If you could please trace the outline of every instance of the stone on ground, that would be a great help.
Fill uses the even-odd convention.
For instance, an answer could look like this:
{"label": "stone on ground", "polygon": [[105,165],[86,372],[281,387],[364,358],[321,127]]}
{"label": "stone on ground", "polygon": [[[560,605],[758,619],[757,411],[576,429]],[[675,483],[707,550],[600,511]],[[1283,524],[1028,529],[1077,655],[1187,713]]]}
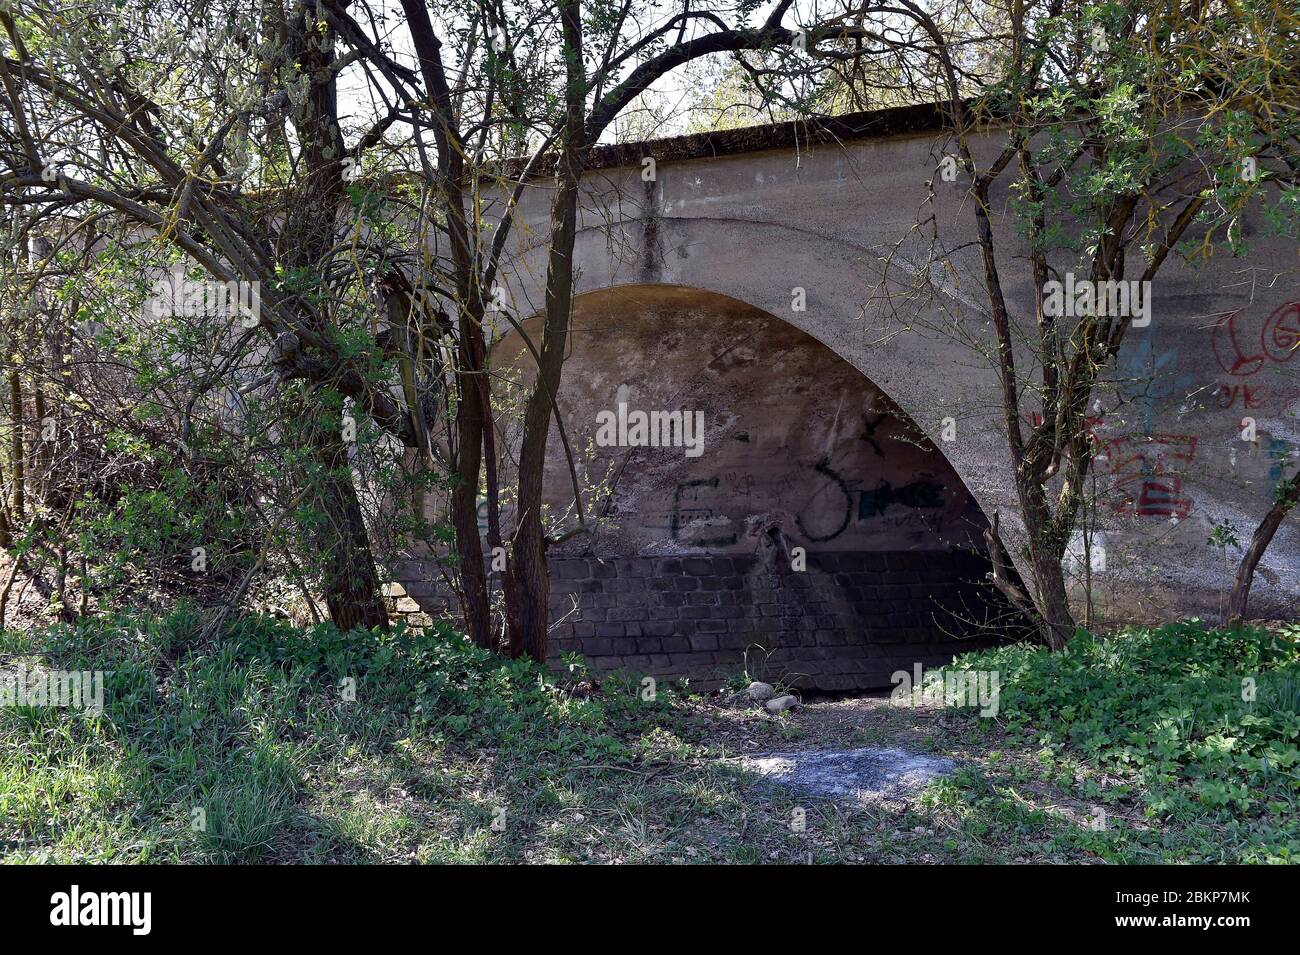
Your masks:
{"label": "stone on ground", "polygon": [[742,758],[742,765],[781,785],[815,795],[837,798],[849,797],[861,800],[907,795],[920,790],[933,779],[950,774],[956,766],[951,759],[914,753],[896,748],[866,747],[846,750],[815,750],[768,754]]}
{"label": "stone on ground", "polygon": [[791,695],[784,695],[767,701],[764,708],[770,713],[776,714],[794,708],[798,703],[798,699]]}
{"label": "stone on ground", "polygon": [[775,691],[773,686],[767,683],[755,681],[750,684],[747,691],[750,698],[757,702],[762,702],[772,697]]}

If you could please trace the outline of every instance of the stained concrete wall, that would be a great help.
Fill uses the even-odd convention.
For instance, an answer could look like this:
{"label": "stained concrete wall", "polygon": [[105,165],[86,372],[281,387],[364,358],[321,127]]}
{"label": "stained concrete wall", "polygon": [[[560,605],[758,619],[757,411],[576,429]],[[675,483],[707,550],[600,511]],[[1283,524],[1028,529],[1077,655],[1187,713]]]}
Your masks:
{"label": "stained concrete wall", "polygon": [[[764,150],[751,134],[751,151],[714,158],[674,159],[673,143],[644,144],[637,149],[660,157],[654,182],[643,182],[639,163],[591,171],[576,255],[581,293],[651,283],[713,292],[747,303],[809,334],[861,372],[933,438],[986,515],[1000,514],[1003,533],[1016,560],[1020,531],[990,352],[992,344],[969,202],[960,184],[936,183],[932,202],[927,187],[947,146],[940,133],[918,132]],[[1155,284],[1151,326],[1132,330],[1096,406],[1093,427],[1107,448],[1097,470],[1097,519],[1106,536],[1106,568],[1095,575],[1096,601],[1111,621],[1192,613],[1217,614],[1229,583],[1229,560],[1205,543],[1215,523],[1228,520],[1245,540],[1300,446],[1300,364],[1294,347],[1300,340],[1300,292],[1295,285],[1296,248],[1246,223],[1250,258],[1214,257],[1195,270],[1170,261]],[[542,299],[545,225],[551,191],[542,184],[524,195],[521,237],[503,274],[506,300],[522,315],[538,312]],[[1294,520],[1283,526],[1262,565],[1252,606],[1261,615],[1291,614],[1300,602],[1300,534]],[[1009,302],[1025,342],[1032,342],[1033,287],[1023,262],[1026,249],[1006,216],[995,223]],[[931,266],[916,223],[932,212],[945,266]],[[939,290],[924,299],[909,299],[902,290],[917,275],[925,275]],[[1238,438],[1243,416],[1255,418],[1259,440],[1249,445]],[[938,442],[943,420],[956,420],[956,441]],[[987,162],[1001,146],[992,136],[978,145]],[[805,290],[806,310],[795,309],[794,288]],[[1007,209],[1010,196],[994,191],[994,208]],[[620,314],[609,310],[597,319],[618,326]],[[1032,354],[1020,354],[1021,369],[1033,369]]]}
{"label": "stained concrete wall", "polygon": [[[559,552],[613,557],[712,554],[753,554],[778,533],[787,548],[797,546],[819,552],[979,548],[986,519],[942,453],[875,387],[833,351],[791,325],[735,299],[666,285],[637,285],[590,293],[578,299],[559,403],[572,446],[589,450],[578,458],[589,510],[605,516],[593,538],[579,538]],[[699,418],[703,431],[694,447],[597,446],[601,423],[614,420],[622,403],[625,419],[637,412],[677,412]],[[531,384],[533,362],[518,333],[511,333],[494,350],[493,375],[498,392]],[[546,479],[547,499],[558,516],[572,499],[572,481],[561,445],[553,435]],[[517,446],[516,414],[498,416],[510,444]],[[539,330],[535,321],[524,328],[533,337]],[[557,532],[572,525],[557,521]]]}

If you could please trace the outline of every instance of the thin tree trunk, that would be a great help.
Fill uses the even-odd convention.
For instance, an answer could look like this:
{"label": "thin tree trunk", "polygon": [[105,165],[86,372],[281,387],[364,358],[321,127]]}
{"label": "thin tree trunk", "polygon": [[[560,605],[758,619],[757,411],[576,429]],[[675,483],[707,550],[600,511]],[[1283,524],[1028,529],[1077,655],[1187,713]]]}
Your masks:
{"label": "thin tree trunk", "polygon": [[31,478],[37,502],[44,501],[46,493],[46,483],[49,471],[48,464],[50,450],[44,438],[45,421],[47,410],[43,391],[37,384],[33,389],[33,403],[35,436],[31,444],[29,456],[32,463]]}
{"label": "thin tree trunk", "polygon": [[11,433],[12,507],[15,522],[21,523],[25,515],[25,427],[21,384],[18,371],[13,369],[9,374]]}
{"label": "thin tree trunk", "polygon": [[10,595],[19,570],[19,560],[17,556],[12,556],[10,568],[0,592],[0,632],[4,629]]}
{"label": "thin tree trunk", "polygon": [[476,645],[490,649],[495,649],[491,631],[482,545],[478,523],[477,494],[482,462],[483,429],[487,427],[481,402],[481,393],[471,373],[464,368],[465,363],[473,361],[466,336],[473,334],[466,319],[460,323],[460,370],[457,374],[459,385],[456,411],[457,451],[454,463],[455,479],[450,502],[451,518],[458,561],[457,574],[461,590],[462,613],[469,636]]}
{"label": "thin tree trunk", "polygon": [[1300,501],[1300,475],[1296,475],[1284,484],[1274,502],[1256,529],[1238,567],[1228,605],[1227,623],[1230,628],[1241,627],[1247,616],[1250,591],[1255,571],[1277,530],[1286,516]]}
{"label": "thin tree trunk", "polygon": [[77,613],[78,620],[87,614],[89,605],[89,580],[87,560],[83,554],[79,558],[80,577],[79,580],[79,603]]}
{"label": "thin tree trunk", "polygon": [[558,164],[559,186],[552,208],[543,336],[538,372],[525,409],[524,431],[519,460],[519,501],[516,533],[513,542],[513,561],[507,571],[513,575],[518,601],[518,620],[508,639],[511,656],[525,655],[544,663],[548,652],[549,586],[545,533],[541,514],[545,455],[550,423],[550,397],[558,392],[568,335],[573,293],[573,256],[577,227],[577,203],[585,146],[585,77],[583,69],[580,3],[568,0],[561,5],[566,61],[566,115],[563,147]]}
{"label": "thin tree trunk", "polygon": [[483,326],[484,302],[466,219],[464,158],[469,154],[460,136],[457,116],[441,55],[442,44],[435,33],[425,0],[400,0],[431,103],[431,124],[438,150],[438,173],[453,265],[456,294],[458,346],[457,364],[456,445],[453,466],[455,482],[449,503],[459,565],[457,571],[464,621],[472,642],[495,650],[491,629],[482,543],[478,526],[477,501],[485,429],[491,428],[489,394],[485,380]]}

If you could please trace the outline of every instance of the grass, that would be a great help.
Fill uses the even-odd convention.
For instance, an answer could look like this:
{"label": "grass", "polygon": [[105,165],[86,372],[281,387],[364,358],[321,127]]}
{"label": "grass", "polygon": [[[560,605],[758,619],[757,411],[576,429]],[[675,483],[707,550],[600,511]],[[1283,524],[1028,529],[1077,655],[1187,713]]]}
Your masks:
{"label": "grass", "polygon": [[[1099,641],[1081,635],[1063,655],[1019,646],[961,659],[958,667],[1000,670],[1003,696],[996,720],[938,706],[898,707],[883,699],[821,701],[774,719],[735,693],[706,698],[662,686],[650,701],[635,678],[606,679],[593,694],[580,669],[561,678],[527,663],[498,661],[444,628],[341,635],[327,626],[303,630],[263,617],[236,620],[216,642],[200,644],[200,615],[185,610],[163,620],[128,617],[0,636],[0,663],[111,671],[101,717],[64,709],[0,708],[0,850],[8,862],[725,862],[1294,861],[1300,849],[1296,827],[1297,631],[1218,633],[1193,622]],[[848,805],[781,790],[744,770],[735,755],[774,749],[893,744],[951,756],[960,769],[910,801]],[[1240,700],[1244,676],[1257,680],[1255,703]]]}

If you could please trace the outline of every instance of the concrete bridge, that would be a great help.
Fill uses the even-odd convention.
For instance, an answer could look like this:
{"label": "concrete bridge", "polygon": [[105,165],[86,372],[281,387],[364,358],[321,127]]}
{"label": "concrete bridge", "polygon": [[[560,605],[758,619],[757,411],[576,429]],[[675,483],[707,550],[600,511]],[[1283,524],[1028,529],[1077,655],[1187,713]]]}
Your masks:
{"label": "concrete bridge", "polygon": [[[826,689],[887,685],[894,670],[946,662],[953,653],[1008,633],[1007,609],[984,593],[982,531],[996,512],[1012,558],[1019,560],[1020,529],[1001,417],[972,211],[964,188],[935,174],[948,147],[938,111],[922,106],[847,117],[819,127],[785,124],[607,148],[588,171],[577,255],[579,289],[561,404],[601,528],[564,545],[552,561],[556,651],[581,650],[598,665],[714,680],[741,666]],[[1295,285],[1296,250],[1246,226],[1251,258],[1217,256],[1197,272],[1171,261],[1154,284],[1150,325],[1132,330],[1097,399],[1093,426],[1103,447],[1095,478],[1093,603],[1103,623],[1220,612],[1237,555],[1206,544],[1214,525],[1228,520],[1244,543],[1297,454],[1300,405],[1300,292]],[[542,304],[549,188],[543,181],[529,189],[503,291],[518,315],[537,314]],[[1259,616],[1291,614],[1300,603],[1300,527],[1290,518],[1262,564],[1252,607]],[[1006,214],[996,224],[1009,303],[1032,343],[1033,293],[1023,245]],[[430,562],[413,558],[398,566],[399,580],[426,610],[443,606],[447,595]],[[492,360],[503,380],[528,378],[528,363],[518,335],[503,322]],[[553,432],[549,488],[558,515],[568,504],[570,477]],[[655,442],[637,429],[637,412],[684,412],[655,419]],[[1243,417],[1255,421],[1256,441],[1242,441]],[[992,134],[982,144],[986,163],[1001,147]],[[1007,210],[1011,197],[995,190],[994,209]],[[702,438],[686,429],[701,412]],[[790,569],[802,547],[807,571]]]}

